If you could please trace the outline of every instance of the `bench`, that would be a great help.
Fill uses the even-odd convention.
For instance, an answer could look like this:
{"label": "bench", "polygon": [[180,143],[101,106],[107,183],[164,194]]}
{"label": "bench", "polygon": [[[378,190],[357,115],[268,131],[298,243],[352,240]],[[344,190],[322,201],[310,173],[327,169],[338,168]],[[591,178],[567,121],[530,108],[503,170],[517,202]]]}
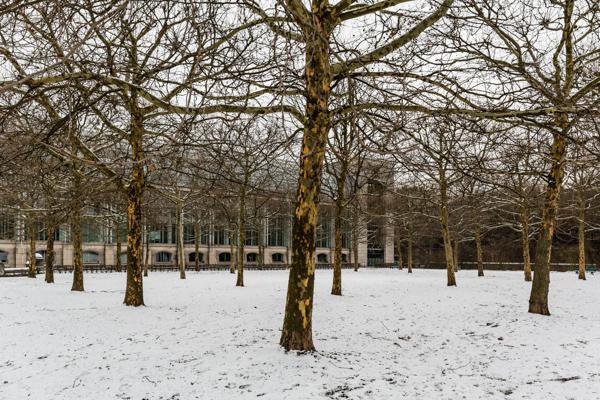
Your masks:
{"label": "bench", "polygon": [[[17,268],[19,267],[11,268],[1,268],[0,266],[0,277],[21,276],[27,276],[29,272],[29,268]],[[42,271],[40,267],[36,267],[36,274],[38,274]]]}

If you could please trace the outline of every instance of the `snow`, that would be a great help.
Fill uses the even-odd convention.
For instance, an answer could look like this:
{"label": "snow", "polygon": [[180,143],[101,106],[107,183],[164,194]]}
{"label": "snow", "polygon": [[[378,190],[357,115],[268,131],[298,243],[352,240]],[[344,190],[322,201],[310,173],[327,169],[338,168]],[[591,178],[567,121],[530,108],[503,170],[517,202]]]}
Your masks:
{"label": "snow", "polygon": [[476,278],[476,271],[460,271],[456,288],[445,287],[445,272],[417,270],[410,276],[403,270],[367,270],[343,272],[344,297],[330,296],[331,271],[317,271],[313,331],[317,353],[309,354],[286,353],[278,345],[287,280],[286,271],[246,271],[246,288],[235,288],[235,277],[226,272],[191,272],[186,281],[178,280],[178,273],[154,273],[144,281],[147,307],[133,308],[123,306],[125,274],[85,274],[86,293],[69,292],[71,275],[56,274],[57,284],[47,285],[42,279],[8,278],[0,279],[0,399],[317,399],[600,399],[600,275],[590,276],[586,282],[578,281],[574,273],[552,273],[550,317],[528,314],[527,305],[530,285],[516,272],[487,272],[486,278]]}

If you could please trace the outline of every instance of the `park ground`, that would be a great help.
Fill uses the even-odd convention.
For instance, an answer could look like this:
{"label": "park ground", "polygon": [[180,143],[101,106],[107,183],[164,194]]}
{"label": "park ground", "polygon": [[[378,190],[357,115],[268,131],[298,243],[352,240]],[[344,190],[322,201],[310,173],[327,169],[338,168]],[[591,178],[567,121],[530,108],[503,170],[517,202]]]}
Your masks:
{"label": "park ground", "polygon": [[404,271],[363,269],[343,271],[344,297],[330,296],[331,271],[317,271],[315,295],[313,334],[317,352],[310,354],[287,353],[278,346],[287,281],[286,271],[246,271],[244,288],[235,288],[235,277],[226,272],[189,272],[187,280],[179,280],[178,273],[156,272],[144,280],[146,307],[132,308],[122,305],[126,274],[86,274],[84,293],[70,292],[71,274],[58,274],[54,285],[45,284],[41,275],[37,279],[9,278],[0,279],[0,399],[81,399],[152,399],[453,399],[600,399],[600,273],[581,283],[573,272],[551,274],[550,317],[529,314],[526,309],[530,286],[518,272],[487,272],[485,278],[478,278],[475,271],[459,271],[457,288],[445,287],[445,271],[416,270],[411,276]]}

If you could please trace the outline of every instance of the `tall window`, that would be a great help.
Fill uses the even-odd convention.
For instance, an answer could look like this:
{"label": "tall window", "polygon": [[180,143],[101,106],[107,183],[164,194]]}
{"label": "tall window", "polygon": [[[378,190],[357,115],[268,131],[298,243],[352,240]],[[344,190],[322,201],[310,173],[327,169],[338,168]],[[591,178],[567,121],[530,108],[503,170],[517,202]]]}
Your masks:
{"label": "tall window", "polygon": [[95,220],[87,219],[83,219],[81,223],[81,238],[83,242],[102,242],[103,238],[102,231],[100,225]]}
{"label": "tall window", "polygon": [[285,236],[286,218],[279,216],[270,219],[268,226],[268,246],[285,246]]}
{"label": "tall window", "polygon": [[214,228],[213,235],[213,243],[216,245],[225,245],[229,244],[228,235],[228,230],[225,229],[225,227],[219,226]]}
{"label": "tall window", "polygon": [[165,225],[161,225],[159,226],[155,226],[149,233],[149,242],[152,243],[156,243],[167,244],[168,242],[168,227]]}
{"label": "tall window", "polygon": [[0,240],[14,240],[15,233],[14,220],[11,216],[4,214],[0,214]]}
{"label": "tall window", "polygon": [[0,263],[7,263],[8,261],[8,252],[1,250],[0,251]]}
{"label": "tall window", "polygon": [[326,248],[330,248],[330,223],[327,221],[320,221],[317,226],[316,241],[316,247]]}
{"label": "tall window", "polygon": [[351,248],[351,237],[352,232],[350,231],[344,231],[342,234],[342,248]]}
{"label": "tall window", "polygon": [[249,226],[251,227],[246,228],[245,235],[246,233],[245,241],[245,245],[250,246],[257,246],[258,244],[258,233],[257,229],[253,226]]}
{"label": "tall window", "polygon": [[194,224],[184,224],[184,234],[183,232],[184,239],[184,243],[187,244],[193,244],[195,241],[195,235]]}

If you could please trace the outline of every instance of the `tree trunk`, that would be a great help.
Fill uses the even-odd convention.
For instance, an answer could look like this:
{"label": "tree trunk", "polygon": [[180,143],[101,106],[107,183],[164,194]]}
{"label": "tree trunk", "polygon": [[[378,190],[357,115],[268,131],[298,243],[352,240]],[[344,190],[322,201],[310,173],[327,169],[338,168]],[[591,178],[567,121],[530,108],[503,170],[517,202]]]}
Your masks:
{"label": "tree trunk", "polygon": [[[305,91],[306,105],[301,157],[292,232],[292,262],[290,270],[283,327],[280,343],[286,350],[294,350],[311,351],[315,349],[312,338],[312,316],[315,262],[315,240],[322,170],[325,150],[330,123],[328,104],[332,74],[329,61],[329,38],[332,28],[328,22],[329,16],[323,16],[324,10],[314,11],[310,13],[313,19],[311,28],[306,28],[306,57],[305,75],[306,87]],[[322,6],[327,6],[325,1]]]}
{"label": "tree trunk", "polygon": [[195,269],[196,271],[200,271],[199,247],[200,241],[201,232],[200,231],[200,224],[197,222],[195,222],[194,227],[194,243],[195,249],[194,247],[195,257]]}
{"label": "tree trunk", "polygon": [[459,263],[458,259],[459,251],[459,240],[457,236],[453,242],[454,246],[453,251],[454,271],[457,272],[459,271]]}
{"label": "tree trunk", "polygon": [[351,245],[352,245],[353,258],[354,266],[354,271],[357,272],[359,268],[358,249],[358,214],[357,210],[354,210],[353,215],[352,241]]}
{"label": "tree trunk", "polygon": [[145,251],[143,269],[143,276],[147,277],[148,275],[148,267],[150,255],[149,246],[149,241],[150,233],[148,229],[147,220],[144,225],[145,239]]}
{"label": "tree trunk", "polygon": [[333,280],[331,292],[332,295],[342,295],[342,238],[343,234],[342,225],[342,216],[344,204],[345,183],[347,172],[347,167],[345,162],[342,162],[340,173],[337,179],[337,189],[335,205],[334,228],[334,245]]}
{"label": "tree trunk", "polygon": [[238,243],[238,250],[237,271],[237,275],[236,286],[243,287],[244,285],[244,278],[243,274],[244,270],[244,254],[246,234],[245,230],[246,224],[245,196],[245,192],[243,190],[240,197],[239,219],[238,230],[239,228]]}
{"label": "tree trunk", "polygon": [[478,220],[476,223],[475,232],[476,251],[477,261],[478,274],[479,278],[484,276],[483,261],[483,253],[481,241],[481,240],[480,224]]}
{"label": "tree trunk", "polygon": [[563,130],[560,132],[553,132],[553,143],[550,152],[551,164],[551,168],[547,178],[547,185],[542,218],[542,227],[537,243],[536,258],[533,281],[529,303],[529,312],[545,315],[550,315],[548,304],[548,297],[550,278],[550,267],[552,243],[556,221],[560,193],[564,172],[564,167],[566,151],[566,142],[565,138],[568,131],[568,127],[569,123],[567,114],[561,113],[556,116],[556,123]]}
{"label": "tree trunk", "polygon": [[[180,274],[180,279],[186,279],[186,273],[185,268],[186,264],[184,246],[184,237],[183,214],[183,205],[181,201],[177,199],[176,206],[176,213],[177,241],[177,260],[179,268]],[[179,191],[177,195],[179,197]]]}
{"label": "tree trunk", "polygon": [[234,231],[234,224],[230,224],[230,227],[228,235],[230,248],[230,272],[231,274],[235,274],[236,264],[236,257],[233,256],[236,254],[234,244],[235,243],[234,236],[235,238]]}
{"label": "tree trunk", "polygon": [[127,255],[127,282],[124,303],[129,306],[139,306],[144,305],[143,292],[142,261],[142,204],[145,182],[143,163],[143,117],[133,99],[131,114],[132,118],[131,125],[131,132],[129,138],[132,154],[132,177],[127,188],[127,212],[128,232]]}
{"label": "tree trunk", "polygon": [[117,272],[121,272],[122,270],[121,256],[122,250],[121,246],[120,227],[118,222],[115,222],[115,230],[116,252],[116,259],[115,268]]}
{"label": "tree trunk", "polygon": [[36,224],[32,217],[29,224],[29,249],[28,260],[29,264],[28,269],[28,278],[36,278],[36,256],[35,258],[36,250]]}
{"label": "tree trunk", "polygon": [[[77,197],[72,211],[71,220],[71,231],[73,247],[73,281],[71,291],[84,291],[83,272],[83,256],[82,251],[81,228],[81,206],[80,201]],[[74,196],[79,197],[78,193]]]}
{"label": "tree trunk", "polygon": [[586,280],[586,273],[585,266],[586,262],[585,255],[585,201],[581,199],[579,209],[578,234],[578,272],[579,270],[578,278],[581,280]]}
{"label": "tree trunk", "polygon": [[412,271],[413,263],[413,236],[412,225],[410,224],[408,225],[407,250],[407,265],[408,273],[412,274],[413,270]]}
{"label": "tree trunk", "polygon": [[524,278],[526,282],[532,281],[531,258],[530,254],[529,235],[529,215],[528,210],[525,206],[521,206],[521,214],[522,236],[523,257],[524,267]]}
{"label": "tree trunk", "polygon": [[454,270],[454,260],[449,228],[448,202],[447,195],[447,184],[445,175],[445,171],[441,166],[439,169],[439,177],[440,181],[439,185],[440,193],[440,219],[446,260],[447,272],[447,286],[456,286],[456,282]]}
{"label": "tree trunk", "polygon": [[54,283],[54,273],[53,269],[54,265],[54,258],[55,254],[54,249],[54,243],[55,227],[52,223],[47,226],[46,254],[45,282],[50,283]]}
{"label": "tree trunk", "polygon": [[403,267],[403,259],[402,246],[402,242],[398,231],[396,238],[396,247],[399,271],[402,271]]}

